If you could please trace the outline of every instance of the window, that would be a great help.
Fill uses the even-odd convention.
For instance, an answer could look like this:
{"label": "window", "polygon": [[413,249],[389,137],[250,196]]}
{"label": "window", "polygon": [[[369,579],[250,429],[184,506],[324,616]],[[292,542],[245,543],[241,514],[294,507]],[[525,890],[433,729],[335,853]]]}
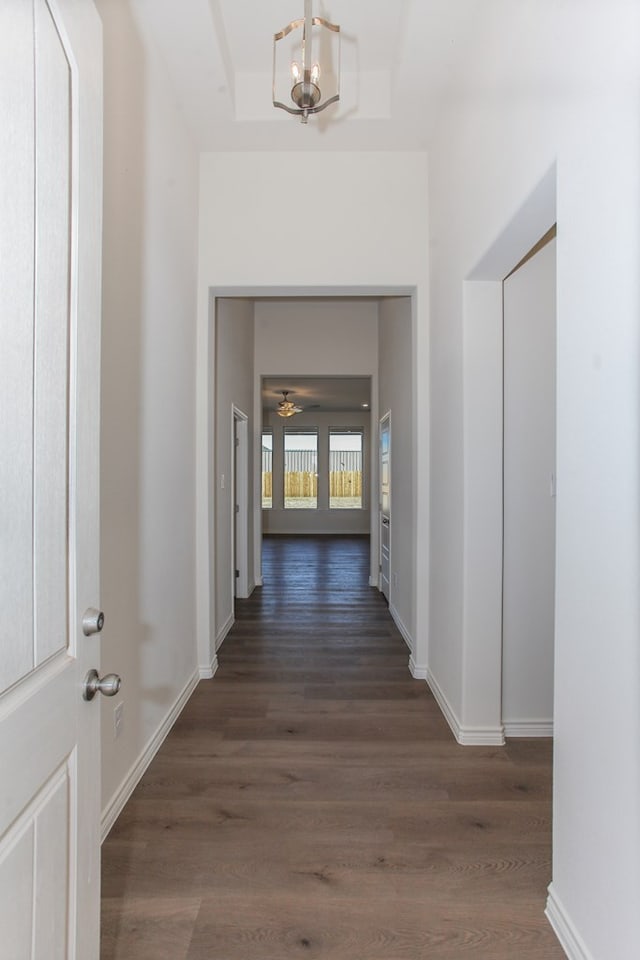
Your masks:
{"label": "window", "polygon": [[262,509],[272,508],[272,476],[273,444],[273,435],[271,430],[262,433]]}
{"label": "window", "polygon": [[361,509],[363,505],[362,493],[363,431],[358,429],[349,430],[331,429],[329,433],[329,504],[331,509]]}
{"label": "window", "polygon": [[317,509],[317,478],[318,438],[316,430],[301,431],[293,429],[284,428],[284,509]]}

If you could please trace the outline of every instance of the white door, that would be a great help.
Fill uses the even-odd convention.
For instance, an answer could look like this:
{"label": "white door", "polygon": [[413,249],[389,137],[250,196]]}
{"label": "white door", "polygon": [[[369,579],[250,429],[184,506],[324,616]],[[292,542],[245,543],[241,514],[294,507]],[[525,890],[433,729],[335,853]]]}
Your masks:
{"label": "white door", "polygon": [[3,0],[0,13],[0,491],[0,954],[10,960],[97,960],[99,923],[99,703],[83,701],[82,682],[89,668],[99,666],[99,638],[82,634],[83,611],[99,604],[98,550],[99,354],[101,198],[101,41],[99,20],[90,0]]}
{"label": "white door", "polygon": [[388,601],[390,597],[390,572],[391,550],[390,534],[391,530],[391,416],[388,412],[380,421],[379,439],[380,445],[379,449],[380,515],[380,583],[379,588]]}
{"label": "white door", "polygon": [[507,735],[551,735],[553,712],[553,694],[555,559],[556,323],[555,240],[551,241],[504,281],[504,518],[503,541],[503,638],[502,715]]}

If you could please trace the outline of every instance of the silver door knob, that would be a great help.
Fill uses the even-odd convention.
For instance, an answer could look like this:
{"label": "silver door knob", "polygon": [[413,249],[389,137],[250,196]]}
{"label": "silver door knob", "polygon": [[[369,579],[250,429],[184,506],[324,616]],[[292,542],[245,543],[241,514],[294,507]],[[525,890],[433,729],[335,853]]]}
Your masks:
{"label": "silver door knob", "polygon": [[101,679],[97,671],[93,668],[86,675],[83,687],[83,698],[87,701],[91,701],[98,692],[108,697],[114,696],[119,692],[121,684],[121,678],[115,674],[107,674]]}
{"label": "silver door knob", "polygon": [[103,628],[105,619],[103,612],[94,608],[88,608],[83,615],[82,623],[83,633],[88,636],[101,632]]}

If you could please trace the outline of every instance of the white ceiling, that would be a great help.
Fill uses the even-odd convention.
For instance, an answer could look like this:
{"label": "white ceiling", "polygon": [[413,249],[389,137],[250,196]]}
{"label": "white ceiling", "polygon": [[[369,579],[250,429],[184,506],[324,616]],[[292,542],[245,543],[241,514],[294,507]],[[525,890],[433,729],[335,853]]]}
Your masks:
{"label": "white ceiling", "polygon": [[282,390],[289,390],[289,399],[308,413],[325,412],[351,412],[363,410],[363,404],[370,404],[371,382],[369,377],[316,377],[284,376],[263,378],[262,387],[262,410],[276,410],[279,401],[283,399]]}
{"label": "white ceiling", "polygon": [[131,0],[144,38],[155,48],[166,65],[176,96],[201,151],[255,150],[422,150],[426,147],[438,113],[438,106],[468,43],[473,42],[474,22],[483,0],[314,0],[313,13],[340,25],[342,41],[341,102],[310,119],[307,125],[271,105],[273,35],[290,21],[303,16],[305,0]]}

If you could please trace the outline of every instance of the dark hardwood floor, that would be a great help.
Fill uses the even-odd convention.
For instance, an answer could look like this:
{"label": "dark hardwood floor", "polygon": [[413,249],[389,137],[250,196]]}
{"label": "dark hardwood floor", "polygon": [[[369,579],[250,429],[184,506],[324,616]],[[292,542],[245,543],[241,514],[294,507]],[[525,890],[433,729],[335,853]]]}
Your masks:
{"label": "dark hardwood floor", "polygon": [[271,538],[264,541],[264,586],[237,604],[235,624],[219,653],[220,668],[215,678],[200,684],[103,845],[103,911],[102,960],[285,960],[305,957],[326,960],[555,960],[565,957],[543,914],[550,873],[551,809],[551,744],[547,741],[511,741],[506,748],[458,747],[426,684],[407,673],[408,652],[378,591],[369,587],[367,538]]}

